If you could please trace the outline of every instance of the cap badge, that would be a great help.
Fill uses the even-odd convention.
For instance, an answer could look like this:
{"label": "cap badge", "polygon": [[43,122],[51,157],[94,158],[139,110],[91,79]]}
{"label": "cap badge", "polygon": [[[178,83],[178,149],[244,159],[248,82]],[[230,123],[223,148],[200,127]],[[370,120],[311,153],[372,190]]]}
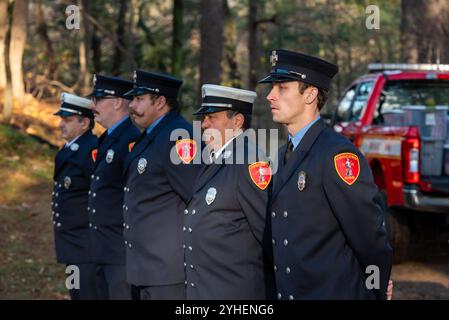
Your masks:
{"label": "cap badge", "polygon": [[79,145],[77,143],[73,143],[72,145],[71,143],[70,150],[74,152],[78,150],[79,149]]}
{"label": "cap badge", "polygon": [[95,87],[97,80],[97,78],[95,74],[94,73],[93,80],[93,86]]}
{"label": "cap badge", "polygon": [[138,162],[137,169],[138,173],[141,174],[145,172],[147,165],[147,160],[144,158],[140,158]]}
{"label": "cap badge", "polygon": [[304,171],[300,171],[298,174],[298,179],[297,184],[299,191],[303,191],[305,189],[306,185],[306,176],[307,176],[305,172]]}
{"label": "cap badge", "polygon": [[135,69],[133,76],[133,81],[136,82],[137,78],[137,73]]}
{"label": "cap badge", "polygon": [[210,187],[212,188],[209,188],[206,195],[205,200],[207,204],[208,205],[210,205],[214,201],[216,197],[217,191],[214,187]]}
{"label": "cap badge", "polygon": [[272,53],[270,57],[270,61],[272,66],[275,66],[278,61],[278,56],[275,50],[273,51],[272,52]]}
{"label": "cap badge", "polygon": [[109,164],[113,161],[114,155],[114,150],[110,149],[107,152],[106,158],[106,162]]}

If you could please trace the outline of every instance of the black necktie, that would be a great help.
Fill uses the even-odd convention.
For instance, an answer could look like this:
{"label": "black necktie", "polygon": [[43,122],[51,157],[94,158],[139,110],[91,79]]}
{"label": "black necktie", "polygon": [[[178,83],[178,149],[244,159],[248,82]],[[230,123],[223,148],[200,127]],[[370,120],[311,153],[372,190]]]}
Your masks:
{"label": "black necktie", "polygon": [[284,158],[284,164],[286,163],[291,156],[291,155],[293,152],[294,147],[292,142],[290,138],[288,143],[286,151]]}

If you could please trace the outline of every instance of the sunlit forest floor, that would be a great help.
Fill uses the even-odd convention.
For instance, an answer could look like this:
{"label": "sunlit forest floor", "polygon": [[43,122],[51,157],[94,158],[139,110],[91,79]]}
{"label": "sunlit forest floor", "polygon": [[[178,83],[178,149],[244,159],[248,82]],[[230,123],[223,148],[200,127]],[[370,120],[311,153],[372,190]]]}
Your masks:
{"label": "sunlit forest floor", "polygon": [[56,150],[31,138],[10,127],[0,125],[0,271],[0,299],[63,299],[68,297],[64,287],[64,270],[63,266],[56,264],[55,259],[50,206],[50,198],[52,183],[53,160]]}

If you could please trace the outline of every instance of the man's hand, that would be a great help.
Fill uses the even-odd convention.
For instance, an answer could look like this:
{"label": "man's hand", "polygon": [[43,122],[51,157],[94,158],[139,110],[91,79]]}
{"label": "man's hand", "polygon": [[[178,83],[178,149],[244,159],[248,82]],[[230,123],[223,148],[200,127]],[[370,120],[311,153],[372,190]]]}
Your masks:
{"label": "man's hand", "polygon": [[387,291],[387,300],[392,300],[393,292],[393,281],[391,280],[390,279],[388,284]]}

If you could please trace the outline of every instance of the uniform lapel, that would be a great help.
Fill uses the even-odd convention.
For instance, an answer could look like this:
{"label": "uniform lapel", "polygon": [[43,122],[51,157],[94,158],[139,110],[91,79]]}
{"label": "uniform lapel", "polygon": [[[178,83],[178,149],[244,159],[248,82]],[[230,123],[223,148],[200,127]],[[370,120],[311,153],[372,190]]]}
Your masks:
{"label": "uniform lapel", "polygon": [[[67,161],[69,159],[73,156],[77,154],[78,150],[76,151],[72,151],[69,146],[68,148],[64,147],[57,153],[55,160],[55,164],[54,179],[55,181],[59,172]],[[93,133],[89,130],[81,136],[75,141],[79,146],[81,149],[83,142]]]}
{"label": "uniform lapel", "polygon": [[136,157],[137,158],[143,152],[150,143],[157,135],[160,131],[163,128],[170,122],[180,114],[176,111],[172,111],[168,113],[161,121],[148,135],[144,129],[141,136],[136,143],[132,150],[126,158],[124,166],[125,170],[124,171],[124,175],[125,175],[130,165]]}
{"label": "uniform lapel", "polygon": [[274,195],[279,188],[280,188],[281,178],[281,177],[284,167],[283,159],[287,148],[287,143],[286,143],[278,150],[277,161],[278,161],[276,174],[273,175],[273,193]]}
{"label": "uniform lapel", "polygon": [[132,124],[130,119],[128,118],[122,123],[109,135],[108,135],[106,130],[99,139],[98,154],[95,164],[94,169],[95,170],[102,159],[106,156],[107,152],[107,151],[110,147],[112,145],[118,140],[125,130],[127,130],[130,125]]}
{"label": "uniform lapel", "polygon": [[275,189],[273,193],[273,199],[278,195],[280,191],[288,181],[295,171],[303,161],[306,157],[310,149],[318,137],[321,133],[326,127],[326,126],[322,119],[319,119],[307,132],[285,165],[283,165],[283,161],[284,155],[286,149],[286,145],[281,148],[282,153],[279,154],[280,168],[280,172],[278,172],[278,181]]}

